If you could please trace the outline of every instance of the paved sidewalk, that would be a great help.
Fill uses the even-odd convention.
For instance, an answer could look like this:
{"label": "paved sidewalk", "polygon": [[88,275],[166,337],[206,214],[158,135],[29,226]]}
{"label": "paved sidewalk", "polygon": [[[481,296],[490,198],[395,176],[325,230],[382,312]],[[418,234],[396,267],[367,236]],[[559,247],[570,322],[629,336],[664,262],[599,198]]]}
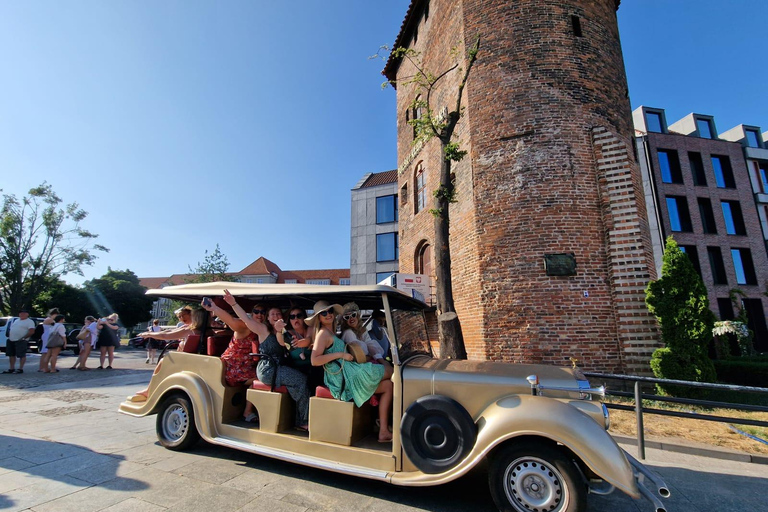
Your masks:
{"label": "paved sidewalk", "polygon": [[[202,443],[186,454],[168,451],[158,445],[155,434],[155,417],[134,418],[117,413],[118,403],[148,382],[152,368],[144,363],[144,352],[120,350],[113,370],[69,371],[74,358],[64,356],[59,374],[37,374],[37,355],[28,358],[28,370],[22,375],[0,375],[0,509],[44,511],[185,511],[298,512],[309,511],[404,512],[409,511],[486,512],[494,511],[485,476],[480,470],[445,486],[426,488],[404,488],[307,468]],[[670,512],[767,511],[768,470],[765,465],[718,459],[648,448],[646,465],[665,478],[673,494],[665,503]],[[589,512],[652,511],[650,504],[617,493],[607,496],[589,496]],[[0,356],[0,370],[7,368],[7,358]],[[624,447],[634,454],[634,447],[628,445]]]}

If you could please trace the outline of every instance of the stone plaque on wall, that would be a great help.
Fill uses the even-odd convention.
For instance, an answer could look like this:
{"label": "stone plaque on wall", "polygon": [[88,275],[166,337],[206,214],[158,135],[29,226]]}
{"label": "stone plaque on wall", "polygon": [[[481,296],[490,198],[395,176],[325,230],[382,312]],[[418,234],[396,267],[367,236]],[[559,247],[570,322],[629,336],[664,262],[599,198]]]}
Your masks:
{"label": "stone plaque on wall", "polygon": [[576,263],[574,253],[564,253],[560,254],[545,254],[544,259],[545,269],[548,276],[571,276],[576,275]]}

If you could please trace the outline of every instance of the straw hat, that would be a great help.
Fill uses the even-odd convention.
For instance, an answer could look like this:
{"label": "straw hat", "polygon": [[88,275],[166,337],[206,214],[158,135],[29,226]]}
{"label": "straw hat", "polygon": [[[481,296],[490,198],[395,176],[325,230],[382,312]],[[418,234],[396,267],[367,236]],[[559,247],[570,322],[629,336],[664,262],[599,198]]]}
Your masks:
{"label": "straw hat", "polygon": [[327,310],[332,308],[334,312],[337,317],[343,313],[343,309],[341,305],[337,304],[331,304],[327,301],[321,300],[315,303],[313,307],[313,315],[305,319],[305,323],[309,326],[314,326],[316,319],[320,312]]}

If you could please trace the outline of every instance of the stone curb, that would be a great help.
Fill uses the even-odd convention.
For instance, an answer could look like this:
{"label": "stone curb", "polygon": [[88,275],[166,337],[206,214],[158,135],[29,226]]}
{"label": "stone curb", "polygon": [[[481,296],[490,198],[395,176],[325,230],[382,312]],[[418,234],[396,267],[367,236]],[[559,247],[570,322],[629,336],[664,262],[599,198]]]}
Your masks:
{"label": "stone curb", "polygon": [[[656,440],[650,440],[645,438],[645,447],[650,448],[711,458],[734,461],[768,465],[768,456],[762,455],[756,455],[719,448],[708,447],[692,444],[686,444],[678,442],[674,443]],[[619,443],[637,446],[638,442],[636,438],[612,434],[612,437]],[[637,456],[633,452],[632,456]]]}

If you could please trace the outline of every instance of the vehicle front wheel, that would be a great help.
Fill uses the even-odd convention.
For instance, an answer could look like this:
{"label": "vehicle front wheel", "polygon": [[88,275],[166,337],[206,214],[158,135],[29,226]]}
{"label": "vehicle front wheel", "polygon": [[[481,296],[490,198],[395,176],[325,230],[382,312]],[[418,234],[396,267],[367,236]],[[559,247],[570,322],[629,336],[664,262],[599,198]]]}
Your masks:
{"label": "vehicle front wheel", "polygon": [[489,471],[489,484],[492,496],[499,510],[503,512],[583,512],[586,508],[587,487],[574,463],[554,447],[539,443],[509,444],[494,455],[491,461]]}
{"label": "vehicle front wheel", "polygon": [[158,438],[162,446],[171,450],[182,451],[189,449],[199,440],[200,436],[195,426],[194,413],[192,406],[188,398],[179,396],[172,396],[164,401],[157,415],[156,428]]}

